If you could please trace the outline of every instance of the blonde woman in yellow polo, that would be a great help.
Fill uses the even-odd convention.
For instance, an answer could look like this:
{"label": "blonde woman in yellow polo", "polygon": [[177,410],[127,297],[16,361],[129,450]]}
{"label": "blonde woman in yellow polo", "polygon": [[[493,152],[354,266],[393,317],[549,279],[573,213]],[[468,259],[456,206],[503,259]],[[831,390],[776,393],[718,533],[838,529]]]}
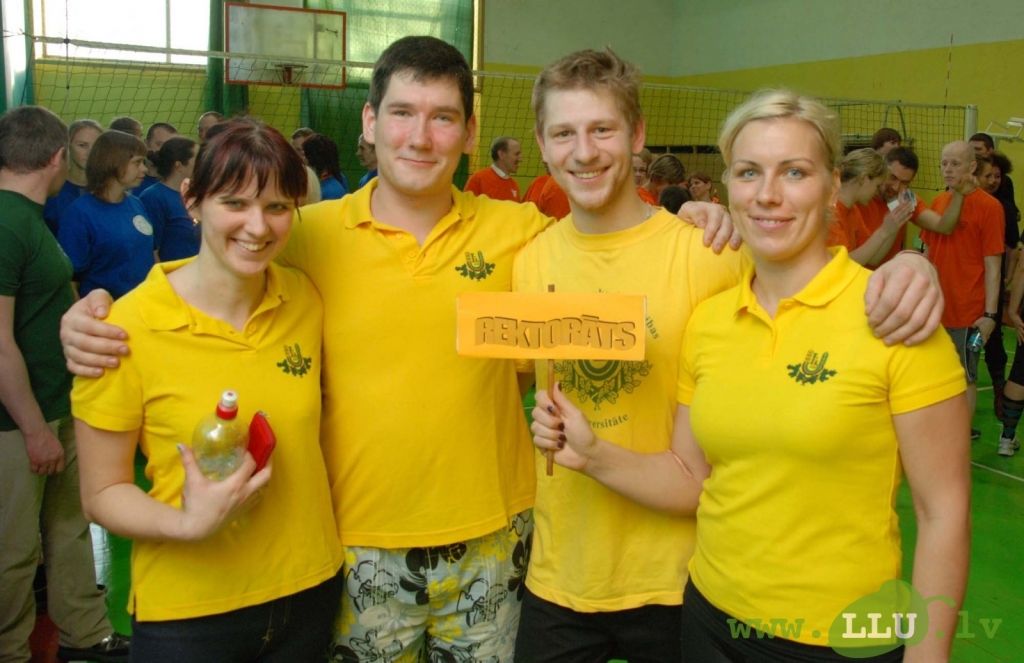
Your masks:
{"label": "blonde woman in yellow polo", "polygon": [[[697,539],[683,606],[684,660],[714,663],[737,661],[846,661],[854,648],[860,661],[946,661],[966,580],[968,545],[968,423],[964,377],[948,337],[938,332],[916,347],[886,346],[870,332],[862,303],[870,273],[851,260],[844,248],[826,249],[827,224],[838,190],[839,127],[836,117],[818,102],[783,91],[764,91],[732,113],[720,138],[732,215],[754,260],[739,286],[706,300],[692,315],[683,340],[677,413],[670,452],[638,455],[596,437],[583,415],[556,389],[552,400],[539,393],[533,431],[538,447],[559,449],[555,459],[644,504],[680,513],[697,512]],[[903,471],[913,494],[919,529],[912,576],[913,591],[928,602],[906,603],[887,595],[901,576],[900,535],[893,503]],[[915,632],[906,617],[893,628],[892,610],[880,610],[888,621],[875,630],[864,627],[864,606],[918,609]],[[905,652],[893,633],[907,637]]]}
{"label": "blonde woman in yellow polo", "polygon": [[[182,184],[186,206],[202,223],[202,244],[197,258],[156,265],[141,285],[114,304],[110,316],[132,338],[132,352],[117,369],[95,379],[77,378],[72,396],[77,435],[84,511],[110,531],[133,539],[132,566],[133,659],[150,663],[205,661],[318,660],[326,653],[342,587],[339,572],[342,560],[325,467],[319,444],[322,307],[319,294],[304,274],[273,264],[290,234],[295,209],[306,188],[306,172],[297,154],[277,131],[250,121],[232,121],[202,148],[192,179]],[[238,470],[220,482],[204,478],[186,444],[200,418],[211,413],[223,389],[239,390],[239,420],[246,426],[255,410],[266,411],[278,439],[270,466],[254,473],[255,463],[249,455]],[[137,445],[146,457],[146,473],[153,485],[148,495],[133,483],[133,460]]]}

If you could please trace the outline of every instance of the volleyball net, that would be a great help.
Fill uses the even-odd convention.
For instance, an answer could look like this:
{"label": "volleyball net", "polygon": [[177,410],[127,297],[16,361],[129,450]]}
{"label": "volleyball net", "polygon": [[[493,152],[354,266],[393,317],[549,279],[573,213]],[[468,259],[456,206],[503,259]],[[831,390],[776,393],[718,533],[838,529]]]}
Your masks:
{"label": "volleyball net", "polygon": [[[242,104],[233,111],[257,117],[288,135],[296,128],[306,125],[338,142],[344,172],[357,179],[362,170],[354,155],[372,67],[372,63],[270,58],[217,52],[158,49],[75,41],[75,56],[56,57],[53,38],[34,37],[50,44],[48,57],[37,59],[32,68],[32,101],[49,108],[68,121],[92,117],[105,126],[114,116],[132,116],[146,126],[155,122],[170,122],[182,134],[195,135],[196,120],[210,105],[211,70],[219,80],[226,70],[232,80],[259,80],[259,84],[225,86]],[[727,114],[748,96],[749,92],[664,84],[645,84],[640,98],[647,124],[647,147],[654,153],[671,152],[680,158],[688,172],[702,171],[719,181],[724,167],[716,146],[717,134]],[[886,101],[824,98],[841,119],[846,149],[869,146],[872,134],[884,125],[896,129],[920,156],[921,168],[914,187],[937,191],[944,188],[938,166],[943,145],[976,132],[975,107]],[[470,158],[470,170],[490,163],[488,148],[492,139],[505,134],[523,142],[523,158],[518,175],[523,182],[545,171],[532,136],[534,124],[530,103],[533,75],[476,71],[474,107],[480,129],[477,147]],[[207,67],[136,61],[154,51],[200,56],[210,63]]]}

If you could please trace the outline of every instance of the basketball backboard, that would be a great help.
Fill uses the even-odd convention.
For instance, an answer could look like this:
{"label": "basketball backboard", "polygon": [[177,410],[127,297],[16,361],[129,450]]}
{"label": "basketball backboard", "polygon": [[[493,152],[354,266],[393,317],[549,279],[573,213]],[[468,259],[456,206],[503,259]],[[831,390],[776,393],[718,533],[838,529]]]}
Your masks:
{"label": "basketball backboard", "polygon": [[342,12],[267,5],[226,2],[225,7],[225,51],[234,54],[228,59],[224,79],[229,83],[278,85],[326,88],[345,88],[346,14]]}

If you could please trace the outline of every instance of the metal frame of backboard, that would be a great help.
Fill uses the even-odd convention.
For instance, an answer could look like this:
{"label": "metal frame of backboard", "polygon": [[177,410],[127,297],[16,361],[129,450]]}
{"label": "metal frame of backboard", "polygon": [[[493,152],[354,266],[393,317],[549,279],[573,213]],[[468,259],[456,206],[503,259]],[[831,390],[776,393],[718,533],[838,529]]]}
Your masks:
{"label": "metal frame of backboard", "polygon": [[[321,10],[272,5],[225,2],[224,7],[225,51],[234,55],[228,58],[224,70],[225,82],[233,84],[288,86],[333,89],[341,89],[347,86],[347,71],[344,65],[347,51],[347,12]],[[324,60],[332,60],[330,82],[303,80],[306,73],[322,68]],[[339,53],[331,41],[327,41],[331,55],[320,58],[319,37],[321,33],[338,33]],[[277,70],[274,79],[249,77],[246,73],[253,71],[252,63],[258,61],[272,63],[264,71]],[[302,34],[310,31],[313,35],[312,49],[305,40],[273,39],[264,44],[260,37],[273,33],[277,35]],[[336,83],[333,70],[336,66]]]}

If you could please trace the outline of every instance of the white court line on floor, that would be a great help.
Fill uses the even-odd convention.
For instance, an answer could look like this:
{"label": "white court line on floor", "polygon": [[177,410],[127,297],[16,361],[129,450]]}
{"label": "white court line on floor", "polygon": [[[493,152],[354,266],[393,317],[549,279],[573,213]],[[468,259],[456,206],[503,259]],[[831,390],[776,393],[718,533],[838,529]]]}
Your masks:
{"label": "white court line on floor", "polygon": [[1016,481],[1024,483],[1024,478],[980,463],[971,460],[971,465],[994,473]]}

